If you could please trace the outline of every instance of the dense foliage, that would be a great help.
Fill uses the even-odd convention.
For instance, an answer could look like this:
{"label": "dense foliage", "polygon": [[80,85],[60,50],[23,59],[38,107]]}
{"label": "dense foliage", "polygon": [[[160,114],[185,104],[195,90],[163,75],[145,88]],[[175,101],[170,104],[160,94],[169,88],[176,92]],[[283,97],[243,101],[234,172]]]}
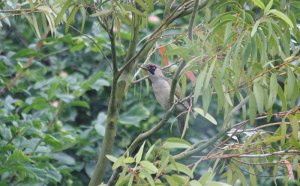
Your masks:
{"label": "dense foliage", "polygon": [[[111,185],[210,185],[295,185],[300,184],[300,147],[299,143],[300,99],[300,3],[296,0],[234,0],[230,1],[214,0],[155,1],[149,0],[121,1],[95,1],[61,0],[57,1],[9,0],[0,3],[0,154],[0,185],[88,185],[97,185],[107,183]],[[145,78],[146,74],[138,66],[151,62],[164,66],[165,74],[180,84],[186,100],[193,104],[187,115],[186,127],[182,135],[176,131],[176,118],[171,116],[174,100],[170,99],[170,110],[163,110],[156,102],[151,89],[151,83]]]}

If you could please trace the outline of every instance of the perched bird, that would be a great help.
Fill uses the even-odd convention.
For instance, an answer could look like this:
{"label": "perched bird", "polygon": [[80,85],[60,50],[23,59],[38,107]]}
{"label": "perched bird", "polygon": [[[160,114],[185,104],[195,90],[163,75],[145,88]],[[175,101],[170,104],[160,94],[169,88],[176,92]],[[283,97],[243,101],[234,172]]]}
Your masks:
{"label": "perched bird", "polygon": [[[160,66],[153,64],[149,64],[141,66],[142,69],[146,70],[149,76],[150,81],[151,79],[152,86],[156,99],[161,106],[165,109],[169,108],[168,107],[169,96],[172,82],[172,80],[164,76],[164,75]],[[178,129],[180,133],[182,133],[184,129],[186,118],[187,113],[189,106],[187,102],[180,102],[180,103],[176,105],[174,113],[178,120]],[[175,91],[175,96],[174,100],[178,100],[182,98],[182,94],[179,85],[177,85]]]}

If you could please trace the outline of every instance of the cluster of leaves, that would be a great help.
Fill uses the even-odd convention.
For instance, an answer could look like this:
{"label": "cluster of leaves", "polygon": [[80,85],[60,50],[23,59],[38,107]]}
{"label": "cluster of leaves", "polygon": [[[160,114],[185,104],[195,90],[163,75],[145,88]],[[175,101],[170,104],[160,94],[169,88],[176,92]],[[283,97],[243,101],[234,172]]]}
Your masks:
{"label": "cluster of leaves", "polygon": [[[104,1],[96,5],[91,1],[81,1],[71,0],[52,2],[51,6],[38,1],[29,0],[17,6],[10,1],[0,5],[11,11],[12,15],[23,15],[29,24],[19,24],[20,20],[1,18],[1,26],[5,32],[1,33],[0,78],[1,97],[0,118],[0,166],[1,184],[42,184],[57,183],[69,185],[76,183],[86,185],[92,173],[99,147],[102,147],[109,93],[113,78],[111,61],[114,60],[110,28],[118,37],[116,55],[121,58],[128,52],[127,44],[137,38],[147,47],[150,42],[157,41],[161,46],[161,55],[148,56],[146,60],[162,57],[164,65],[181,57],[186,63],[185,72],[195,74],[194,86],[188,83],[186,76],[182,76],[180,80],[183,91],[193,103],[194,115],[199,114],[215,125],[224,123],[213,129],[203,125],[206,121],[198,117],[194,119],[188,114],[185,140],[177,138],[169,138],[173,133],[157,132],[154,136],[160,139],[151,145],[151,140],[142,143],[136,154],[124,150],[132,141],[131,137],[153,125],[161,115],[161,111],[146,93],[143,83],[128,92],[125,101],[119,107],[120,114],[116,120],[119,127],[113,155],[105,155],[113,163],[112,170],[122,169],[116,184],[123,185],[144,184],[157,185],[167,183],[171,185],[228,185],[214,180],[226,180],[230,185],[240,181],[243,185],[260,183],[269,184],[272,179],[258,180],[257,175],[277,177],[280,183],[300,178],[299,154],[299,105],[300,83],[299,53],[300,33],[299,29],[300,5],[298,1],[284,2],[277,0],[263,1],[259,0],[209,1],[197,22],[204,22],[193,29],[193,40],[181,33],[188,30],[172,29],[183,23],[188,24],[184,18],[167,28],[165,24],[169,19],[163,19],[161,26],[154,32],[155,24],[149,24],[149,15],[168,16],[168,5],[174,12],[174,19],[193,9],[193,1],[183,1],[182,4],[171,1],[167,3],[148,0],[131,2]],[[199,131],[207,131],[203,138],[213,136],[208,141],[200,142]],[[228,138],[213,147],[213,143],[228,134]],[[215,161],[213,168],[209,168],[208,160]],[[153,38],[147,43],[144,38],[152,34]],[[134,35],[139,29],[143,31],[139,36]],[[99,29],[96,18],[104,29]],[[46,38],[49,31],[54,37]],[[298,171],[295,179],[293,170]],[[164,29],[163,34],[155,34]],[[142,95],[140,100],[137,91]]]}

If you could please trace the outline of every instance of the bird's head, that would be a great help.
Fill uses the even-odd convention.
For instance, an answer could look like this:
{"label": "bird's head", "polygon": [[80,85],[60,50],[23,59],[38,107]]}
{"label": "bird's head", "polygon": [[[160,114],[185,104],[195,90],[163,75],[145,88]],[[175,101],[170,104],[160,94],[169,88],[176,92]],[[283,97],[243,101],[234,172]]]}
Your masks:
{"label": "bird's head", "polygon": [[149,76],[153,78],[156,77],[163,77],[163,74],[161,69],[160,66],[159,66],[155,64],[147,64],[142,66],[141,67],[141,68],[147,71]]}

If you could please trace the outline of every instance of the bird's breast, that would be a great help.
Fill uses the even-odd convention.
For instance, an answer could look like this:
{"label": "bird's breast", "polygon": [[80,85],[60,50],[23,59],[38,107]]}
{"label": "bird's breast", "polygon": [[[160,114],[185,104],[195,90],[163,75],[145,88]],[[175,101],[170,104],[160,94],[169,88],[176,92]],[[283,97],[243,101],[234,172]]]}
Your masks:
{"label": "bird's breast", "polygon": [[155,96],[158,102],[162,107],[167,108],[168,104],[169,97],[170,87],[169,83],[165,80],[159,80],[155,82],[152,82],[152,85]]}

